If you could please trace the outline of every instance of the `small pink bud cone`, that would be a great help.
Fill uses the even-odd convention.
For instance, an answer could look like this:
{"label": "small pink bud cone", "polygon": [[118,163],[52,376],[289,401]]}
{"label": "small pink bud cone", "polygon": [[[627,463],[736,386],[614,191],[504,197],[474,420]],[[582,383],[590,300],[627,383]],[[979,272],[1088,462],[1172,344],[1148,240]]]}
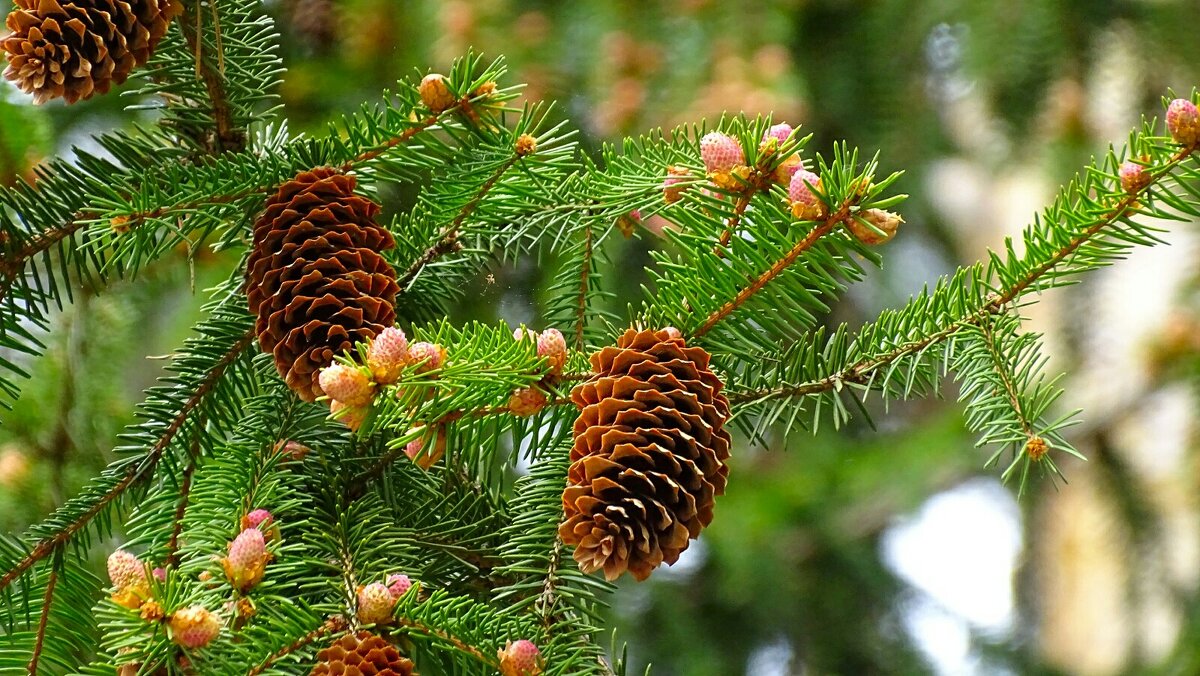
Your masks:
{"label": "small pink bud cone", "polygon": [[788,196],[792,203],[792,211],[794,216],[805,220],[809,220],[819,217],[823,207],[822,203],[809,186],[820,187],[820,179],[815,173],[805,170],[797,170],[789,183]]}
{"label": "small pink bud cone", "polygon": [[296,461],[302,461],[310,453],[312,449],[305,445],[292,440],[280,440],[275,447],[275,451],[282,454],[286,459]]}
{"label": "small pink bud cone", "polygon": [[708,173],[729,173],[736,167],[745,163],[744,154],[739,142],[734,138],[723,133],[714,131],[705,135],[700,141],[701,157]]}
{"label": "small pink bud cone", "polygon": [[410,358],[413,363],[420,363],[419,372],[425,372],[441,368],[444,364],[446,357],[446,350],[439,345],[432,343],[422,341],[422,342],[413,343],[410,348]]}
{"label": "small pink bud cone", "polygon": [[1194,103],[1186,99],[1174,99],[1168,106],[1166,116],[1167,128],[1174,140],[1183,145],[1193,145],[1200,142],[1200,111]]}
{"label": "small pink bud cone", "polygon": [[551,373],[556,375],[561,374],[567,360],[567,345],[563,335],[558,329],[550,328],[539,333],[537,340],[537,354],[546,358]]}
{"label": "small pink bud cone", "polygon": [[790,137],[793,132],[792,126],[786,123],[780,123],[771,126],[764,134],[762,140],[762,144],[768,144],[773,138],[776,143],[777,147],[785,143]]}
{"label": "small pink bud cone", "polygon": [[243,528],[257,528],[263,531],[273,523],[273,518],[270,512],[265,509],[260,508],[251,511],[244,517],[242,522]]}
{"label": "small pink bud cone", "polygon": [[373,339],[367,353],[367,365],[375,382],[381,384],[391,384],[397,380],[404,366],[410,360],[408,341],[403,331],[394,327],[387,327]]}
{"label": "small pink bud cone", "polygon": [[145,584],[145,567],[138,557],[125,550],[117,550],[107,558],[107,571],[113,586],[119,590]]}
{"label": "small pink bud cone", "polygon": [[683,193],[688,186],[687,181],[691,175],[690,170],[686,167],[672,165],[667,168],[667,175],[662,184],[662,188],[665,201],[669,204],[677,202],[682,199]]}
{"label": "small pink bud cone", "polygon": [[366,406],[351,406],[339,401],[335,400],[330,403],[331,415],[344,424],[352,431],[357,431],[362,425],[365,422],[370,409]]}
{"label": "small pink bud cone", "polygon": [[216,615],[202,606],[195,605],[175,612],[171,617],[169,624],[173,640],[179,645],[188,649],[196,649],[204,647],[213,641],[220,633],[220,622]]}
{"label": "small pink bud cone", "polygon": [[432,73],[423,78],[418,88],[418,92],[423,103],[435,114],[439,114],[456,104],[456,99],[447,84],[443,75]]}
{"label": "small pink bud cone", "polygon": [[364,406],[370,403],[374,394],[373,386],[369,378],[360,369],[342,364],[334,364],[320,371],[319,384],[324,393],[332,399],[350,406]]}
{"label": "small pink bud cone", "polygon": [[513,337],[516,342],[520,342],[526,339],[536,342],[538,333],[532,330],[524,327],[521,327],[514,330]]}
{"label": "small pink bud cone", "polygon": [[243,592],[255,587],[262,579],[268,557],[265,545],[265,537],[259,528],[245,528],[229,546],[229,554],[222,562],[228,579],[233,586]]}
{"label": "small pink bud cone", "polygon": [[431,445],[428,435],[409,441],[405,448],[405,455],[420,468],[427,470],[435,464],[444,454],[446,447],[446,439],[444,430],[439,432]]}
{"label": "small pink bud cone", "polygon": [[899,226],[905,221],[898,215],[888,211],[877,209],[866,209],[858,215],[873,227],[869,227],[856,218],[849,219],[846,224],[851,233],[864,244],[871,245],[879,245],[891,240],[895,235]]}
{"label": "small pink bud cone", "polygon": [[387,586],[381,583],[375,582],[359,589],[357,595],[357,616],[360,622],[367,624],[376,624],[388,622],[392,619],[392,611],[395,604],[395,600]]}
{"label": "small pink bud cone", "polygon": [[527,387],[518,389],[511,395],[508,406],[511,413],[518,416],[525,417],[533,415],[543,409],[548,401],[546,396],[538,387]]}
{"label": "small pink bud cone", "polygon": [[387,577],[386,583],[393,600],[397,600],[405,594],[412,586],[412,581],[407,575],[401,574],[392,574]]}
{"label": "small pink bud cone", "polygon": [[1133,194],[1138,192],[1150,184],[1152,177],[1145,166],[1135,161],[1126,161],[1120,166],[1119,173],[1120,181],[1123,189],[1129,194]]}
{"label": "small pink bud cone", "polygon": [[167,573],[165,569],[161,567],[156,567],[152,572],[154,578],[160,582],[165,582],[167,577]]}
{"label": "small pink bud cone", "polygon": [[503,676],[539,676],[543,669],[543,660],[537,647],[530,641],[524,639],[513,642],[508,642],[505,648],[497,652],[500,663],[500,671]]}
{"label": "small pink bud cone", "polygon": [[682,339],[682,335],[679,329],[673,326],[667,326],[661,330],[666,333],[669,339],[674,340],[678,339]]}

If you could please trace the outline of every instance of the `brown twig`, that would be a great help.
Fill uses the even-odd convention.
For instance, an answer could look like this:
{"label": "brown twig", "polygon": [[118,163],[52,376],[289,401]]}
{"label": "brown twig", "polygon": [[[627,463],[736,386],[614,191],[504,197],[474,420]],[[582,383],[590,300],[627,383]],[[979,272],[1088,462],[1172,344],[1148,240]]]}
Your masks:
{"label": "brown twig", "polygon": [[761,275],[740,291],[735,297],[713,312],[697,330],[692,333],[692,337],[700,338],[784,271],[821,238],[847,219],[851,217],[849,203],[842,206],[801,240],[782,258]]}
{"label": "brown twig", "polygon": [[165,565],[169,568],[177,566],[179,562],[178,551],[178,541],[182,531],[184,518],[190,497],[190,491],[196,464],[199,445],[199,436],[193,439],[191,455],[192,459],[187,466],[184,471],[180,488],[180,495],[173,519],[172,531],[167,544],[167,554]]}
{"label": "brown twig", "polygon": [[327,619],[321,626],[300,637],[290,644],[270,655],[261,663],[247,672],[247,676],[256,676],[262,673],[269,667],[280,659],[299,650],[305,646],[327,635],[342,631],[346,626],[346,619],[338,614]]}
{"label": "brown twig", "polygon": [[478,648],[454,636],[443,630],[435,628],[409,618],[397,618],[396,622],[399,626],[437,638],[448,643],[458,650],[470,655],[478,661],[492,668],[499,668],[499,662],[494,656],[490,657]]}
{"label": "brown twig", "polygon": [[1138,190],[1126,195],[1098,220],[1086,228],[1043,264],[1036,267],[1005,291],[995,294],[980,308],[939,331],[920,339],[908,342],[881,355],[863,359],[841,371],[807,383],[767,390],[730,394],[732,404],[820,393],[838,387],[843,383],[866,383],[873,372],[909,354],[915,353],[945,339],[968,326],[976,325],[989,315],[999,312],[1006,306],[1020,297],[1045,274],[1070,257],[1092,238],[1127,214],[1143,194],[1173,167],[1194,153],[1200,146],[1196,144],[1181,149],[1166,163],[1152,181]]}
{"label": "brown twig", "polygon": [[245,148],[246,135],[244,131],[236,127],[233,111],[228,99],[223,80],[223,55],[220,43],[220,23],[214,4],[213,9],[218,47],[217,51],[218,65],[216,69],[203,58],[203,45],[200,39],[202,16],[198,1],[191,3],[195,18],[194,25],[187,21],[179,21],[183,34],[191,52],[194,56],[197,76],[203,81],[208,98],[212,105],[213,123],[215,127],[213,143],[206,143],[207,149],[212,154],[241,151]]}
{"label": "brown twig", "polygon": [[37,674],[40,659],[43,649],[50,610],[52,606],[54,591],[57,583],[58,573],[52,567],[43,599],[43,603],[40,613],[39,625],[31,658],[28,664],[28,673],[32,676]]}
{"label": "brown twig", "polygon": [[459,229],[500,179],[521,157],[515,154],[502,164],[480,187],[473,198],[462,207],[450,225],[445,228],[437,241],[415,260],[398,280],[398,285],[401,291],[405,291],[422,269],[442,255],[457,250]]}
{"label": "brown twig", "polygon": [[580,288],[577,300],[577,318],[575,337],[576,350],[583,350],[585,343],[585,337],[584,332],[586,320],[587,299],[593,252],[593,232],[591,224],[584,225],[585,233],[585,247],[581,271]]}
{"label": "brown twig", "polygon": [[43,539],[22,559],[0,577],[0,590],[4,589],[34,564],[48,556],[82,529],[108,505],[119,497],[140,479],[154,470],[172,441],[188,420],[192,412],[215,386],[226,370],[251,343],[256,335],[249,329],[216,364],[181,408],[142,462],[131,464],[125,473],[124,477],[95,502],[88,510],[54,535]]}

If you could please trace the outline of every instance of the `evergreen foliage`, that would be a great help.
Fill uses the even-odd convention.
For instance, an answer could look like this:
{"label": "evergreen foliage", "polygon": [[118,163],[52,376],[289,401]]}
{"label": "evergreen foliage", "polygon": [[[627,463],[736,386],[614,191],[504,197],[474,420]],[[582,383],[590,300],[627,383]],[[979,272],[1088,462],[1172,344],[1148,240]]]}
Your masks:
{"label": "evergreen foliage", "polygon": [[[714,127],[741,141],[751,176],[718,188],[706,178],[699,148],[705,125],[653,133],[587,156],[545,106],[515,107],[502,62],[466,55],[446,76],[457,103],[437,114],[423,104],[414,78],[314,137],[290,134],[272,97],[281,69],[274,26],[255,3],[237,0],[188,1],[132,97],[162,110],[155,127],[96,139],[112,158],[86,155],[41,166],[36,183],[0,190],[0,401],[15,401],[28,359],[41,353],[50,317],[82,285],[102,290],[106,279],[132,277],[174,250],[247,250],[252,224],[266,197],[298,172],[323,165],[358,174],[362,190],[382,192],[402,184],[417,196],[387,224],[398,246],[387,254],[401,284],[396,313],[410,338],[444,346],[448,361],[432,372],[412,364],[378,397],[365,424],[354,433],[319,404],[300,403],[257,350],[239,268],[207,294],[206,317],[174,355],[168,375],[149,391],[111,466],[45,521],[0,543],[0,672],[103,674],[133,664],[137,673],[301,673],[312,667],[317,651],[346,628],[357,629],[357,588],[402,572],[416,583],[395,605],[388,633],[424,674],[494,674],[507,641],[533,640],[552,674],[624,674],[598,614],[612,585],[580,572],[558,535],[575,412],[567,397],[573,384],[590,376],[587,357],[632,324],[674,328],[712,355],[745,441],[865,415],[864,398],[898,399],[936,394],[945,375],[958,380],[972,431],[1013,458],[1001,475],[1024,481],[1039,468],[1055,472],[1054,454],[1075,452],[1062,432],[1075,418],[1053,406],[1061,390],[1043,372],[1037,336],[1023,331],[1020,311],[1041,293],[1161,240],[1152,222],[1200,216],[1200,170],[1193,145],[1179,145],[1152,121],[1080,174],[1014,243],[934,283],[928,291],[862,327],[821,328],[833,300],[885,258],[845,227],[868,210],[900,205],[885,155],[867,160],[845,144],[811,154],[799,132],[773,153],[758,149],[770,118],[724,117]],[[531,257],[554,276],[541,317],[566,335],[571,352],[562,378],[545,378],[546,360],[530,341],[514,341],[511,326],[451,323],[447,316],[481,270]],[[197,604],[220,616],[221,633],[202,649],[182,650],[167,624],[118,604],[90,569],[89,558],[106,555],[116,533],[149,567],[165,569],[146,584],[165,617]],[[642,305],[623,311],[610,306],[605,244],[631,222],[638,237],[657,237],[645,224],[658,217],[668,221]],[[268,508],[275,522],[263,582],[243,592],[227,582],[221,562],[248,512]],[[820,215],[810,220],[793,216],[785,187],[769,180],[784,157],[799,151],[819,177]],[[404,457],[410,441],[445,436],[446,454],[427,471]],[[514,390],[537,385],[547,390],[549,403],[530,417],[514,416],[507,403]],[[1131,193],[1121,186],[1118,165],[1133,156],[1149,166],[1151,182]],[[663,180],[670,165],[691,171],[679,202],[663,201]],[[518,152],[518,138],[536,138],[536,152]],[[341,359],[350,365],[365,360],[365,346]],[[1048,456],[1029,452],[1034,439],[1050,444]],[[312,449],[304,458],[291,454],[288,440]]]}

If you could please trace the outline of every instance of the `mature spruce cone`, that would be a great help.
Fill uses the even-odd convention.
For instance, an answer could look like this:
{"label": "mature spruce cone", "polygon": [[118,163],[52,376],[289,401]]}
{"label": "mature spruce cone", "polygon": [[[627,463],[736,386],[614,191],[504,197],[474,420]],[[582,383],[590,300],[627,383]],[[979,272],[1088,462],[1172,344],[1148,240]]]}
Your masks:
{"label": "mature spruce cone", "polygon": [[723,427],[729,413],[728,399],[721,393],[722,383],[709,368],[709,354],[699,347],[687,347],[677,332],[629,329],[614,347],[605,347],[590,358],[596,376],[574,388],[571,399],[582,409],[575,423],[568,483],[563,495],[566,518],[558,530],[565,544],[575,545],[574,558],[586,573],[602,569],[610,582],[626,571],[642,581],[662,562],[672,564],[712,519],[714,497],[725,492],[730,437]]}
{"label": "mature spruce cone", "polygon": [[109,91],[112,85],[124,82],[134,68],[145,64],[166,32],[169,22],[182,11],[182,5],[175,0],[16,0],[16,8],[9,14],[6,23],[11,32],[2,42],[9,64],[4,74],[39,103],[61,97],[70,103]]}
{"label": "mature spruce cone", "polygon": [[247,291],[250,310],[258,314],[256,329],[262,349],[273,353],[276,367],[287,383],[303,400],[312,401],[323,394],[318,381],[319,370],[332,363],[334,356],[351,349],[358,342],[369,340],[395,321],[393,302],[398,289],[395,272],[378,252],[395,246],[391,234],[373,222],[380,205],[353,193],[357,179],[329,168],[320,168],[301,173],[278,189],[255,224],[253,249],[247,263]]}
{"label": "mature spruce cone", "polygon": [[361,631],[356,634],[347,633],[334,641],[330,646],[317,652],[318,661],[311,673],[312,676],[326,676],[360,674],[364,676],[410,676],[415,674],[413,662],[400,654],[396,647],[381,637],[365,631]]}

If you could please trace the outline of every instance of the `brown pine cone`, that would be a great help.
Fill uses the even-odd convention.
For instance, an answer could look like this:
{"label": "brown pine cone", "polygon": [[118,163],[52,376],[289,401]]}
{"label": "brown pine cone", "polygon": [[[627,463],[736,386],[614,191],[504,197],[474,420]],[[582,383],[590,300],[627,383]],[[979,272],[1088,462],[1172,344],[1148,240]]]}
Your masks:
{"label": "brown pine cone", "polygon": [[330,676],[344,674],[356,674],[384,676],[410,676],[416,674],[413,662],[400,654],[396,647],[381,637],[362,630],[356,634],[348,633],[338,638],[328,647],[317,652],[318,661],[310,676]]}
{"label": "brown pine cone", "polygon": [[178,0],[77,0],[73,2],[53,0],[16,0],[16,8],[8,15],[6,23],[11,34],[3,38],[2,45],[9,62],[4,75],[40,104],[55,98],[63,98],[69,103],[108,92],[112,85],[123,83],[134,68],[145,64],[166,32],[170,21],[183,10]]}
{"label": "brown pine cone", "polygon": [[565,544],[575,545],[574,557],[584,572],[602,570],[610,582],[626,571],[642,581],[662,562],[672,564],[712,519],[714,497],[725,492],[730,436],[723,428],[729,413],[729,402],[721,392],[723,384],[709,368],[709,354],[699,347],[687,347],[677,332],[629,329],[614,347],[605,347],[590,358],[595,376],[574,388],[571,398],[582,411],[575,422],[568,482],[563,497],[566,518],[558,530]]}
{"label": "brown pine cone", "polygon": [[373,221],[380,205],[353,193],[357,179],[329,168],[321,168],[301,173],[278,189],[255,224],[253,249],[247,262],[247,291],[250,310],[258,314],[256,329],[262,349],[274,355],[276,367],[289,386],[305,401],[313,401],[323,394],[318,381],[319,370],[332,363],[334,356],[350,350],[357,342],[368,341],[395,321],[394,300],[398,290],[395,271],[378,252],[395,246],[391,234]]}

